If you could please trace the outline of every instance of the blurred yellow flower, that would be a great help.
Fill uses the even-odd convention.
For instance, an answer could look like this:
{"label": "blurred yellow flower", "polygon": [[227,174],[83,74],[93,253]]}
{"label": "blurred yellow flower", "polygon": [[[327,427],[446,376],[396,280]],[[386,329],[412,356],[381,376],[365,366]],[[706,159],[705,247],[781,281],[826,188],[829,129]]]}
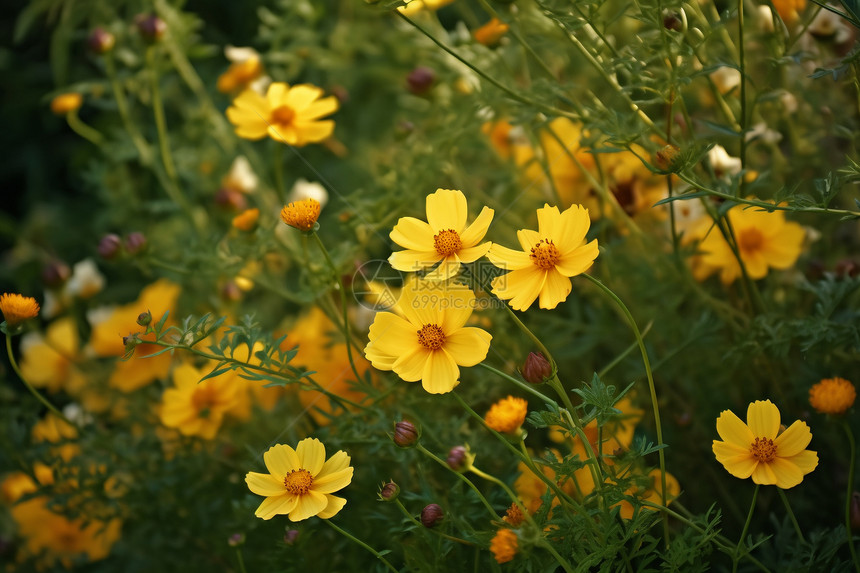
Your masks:
{"label": "blurred yellow flower", "polygon": [[390,238],[405,250],[392,253],[389,259],[391,266],[399,271],[414,272],[428,269],[439,263],[438,267],[424,278],[430,280],[445,280],[458,274],[461,263],[471,263],[485,255],[493,244],[489,242],[479,244],[484,237],[494,216],[494,210],[485,206],[471,225],[467,225],[467,199],[460,190],[439,189],[426,197],[427,222],[411,217],[401,217],[390,233]]}
{"label": "blurred yellow flower", "polygon": [[516,234],[524,251],[516,251],[494,243],[487,256],[495,266],[511,271],[495,278],[492,283],[493,293],[502,300],[509,300],[512,308],[522,311],[526,311],[537,298],[541,308],[552,309],[565,300],[573,288],[569,277],[583,273],[590,268],[598,254],[597,239],[585,244],[585,238],[590,226],[589,212],[580,205],[573,206],[560,213],[557,207],[546,205],[537,211],[539,231],[523,229]]}
{"label": "blurred yellow flower", "polygon": [[722,412],[717,420],[717,430],[722,441],[714,440],[712,448],[716,458],[731,475],[743,479],[751,477],[754,483],[764,485],[775,485],[784,490],[800,484],[804,476],[814,470],[818,464],[817,452],[805,450],[812,438],[809,428],[803,421],[795,421],[788,429],[781,431],[779,410],[771,401],[765,400],[752,402],[747,409],[747,423],[742,422],[734,413],[728,410]]}
{"label": "blurred yellow flower", "polygon": [[[656,504],[662,504],[662,484],[661,473],[658,469],[654,469],[649,472],[647,479],[649,485],[643,487],[638,485],[631,486],[625,493],[628,496],[637,498],[641,500]],[[680,485],[676,478],[671,474],[667,472],[666,477],[667,496],[666,502],[668,506],[680,493]],[[626,499],[612,507],[618,506],[620,515],[624,519],[632,519],[635,511],[632,503]],[[642,510],[655,511],[655,508],[645,505],[641,505]]]}
{"label": "blurred yellow flower", "polygon": [[[795,222],[786,221],[782,211],[768,212],[738,205],[731,208],[726,215],[733,232],[741,259],[750,278],[754,280],[764,278],[770,268],[787,269],[794,265],[801,253],[805,234],[803,227]],[[731,248],[710,217],[706,217],[691,230],[688,240],[700,239],[698,253],[693,259],[693,273],[697,280],[703,280],[718,271],[722,284],[729,284],[741,276],[741,268]]]}
{"label": "blurred yellow flower", "polygon": [[773,0],[773,5],[782,19],[787,24],[792,24],[799,19],[800,15],[798,14],[806,7],[806,0]]}
{"label": "blurred yellow flower", "polygon": [[78,433],[76,428],[54,414],[50,413],[35,424],[32,429],[32,435],[33,441],[37,443],[44,442],[58,445],[51,449],[51,454],[56,456],[66,462],[78,455],[81,451],[80,445],[75,441],[78,437]]}
{"label": "blurred yellow flower", "polygon": [[207,372],[184,362],[175,368],[172,376],[174,387],[166,389],[163,395],[160,415],[161,421],[165,426],[178,429],[185,436],[198,436],[205,439],[213,439],[216,435],[226,412],[235,406],[239,386],[232,376],[220,376],[200,381]]}
{"label": "blurred yellow flower", "polygon": [[78,110],[82,106],[83,100],[81,93],[69,92],[70,93],[59,94],[52,99],[50,106],[52,112],[57,115],[65,115],[70,112]]}
{"label": "blurred yellow flower", "polygon": [[489,47],[495,46],[508,31],[510,26],[495,17],[473,32],[474,39],[479,43]]}
{"label": "blurred yellow flower", "polygon": [[849,381],[843,378],[835,377],[836,378],[823,379],[811,387],[809,391],[809,401],[812,407],[819,413],[838,415],[843,413],[849,409],[854,403],[856,398],[856,390],[853,384]]}
{"label": "blurred yellow flower", "polygon": [[281,211],[281,219],[284,223],[301,231],[308,232],[312,230],[318,219],[321,210],[321,206],[320,202],[312,198],[302,199],[285,205]]}
{"label": "blurred yellow flower", "polygon": [[501,564],[513,560],[518,550],[518,536],[513,530],[506,528],[499,528],[490,543],[490,551],[492,552],[497,563]]}
{"label": "blurred yellow flower", "polygon": [[434,281],[412,280],[404,285],[397,307],[404,316],[389,312],[377,313],[370,327],[369,342],[365,349],[365,355],[375,367],[381,370],[392,370],[402,379],[409,382],[421,381],[425,391],[434,394],[450,392],[459,382],[459,366],[474,366],[486,358],[492,336],[484,330],[474,327],[464,327],[474,308],[475,294],[464,285]]}
{"label": "blurred yellow flower", "polygon": [[354,470],[350,465],[350,456],[340,450],[326,460],[325,446],[316,438],[307,438],[299,442],[295,450],[288,445],[278,444],[266,451],[263,456],[268,474],[248,472],[245,480],[251,492],[266,497],[254,514],[267,521],[276,515],[287,515],[291,521],[296,522],[315,516],[324,519],[332,518],[345,506],[346,500],[331,494],[351,484]]}
{"label": "blurred yellow flower", "polygon": [[498,432],[511,434],[518,433],[525,419],[528,409],[528,402],[520,397],[509,396],[492,405],[486,414],[484,420],[488,427]]}
{"label": "blurred yellow flower", "polygon": [[229,46],[225,49],[225,53],[232,63],[226,71],[218,77],[216,85],[219,92],[231,93],[248,87],[264,74],[264,69],[259,54],[251,48],[238,48]]}
{"label": "blurred yellow flower", "polygon": [[407,16],[412,16],[424,10],[435,11],[453,2],[455,0],[406,0],[406,5],[398,7],[398,11]]}
{"label": "blurred yellow flower", "polygon": [[39,305],[34,298],[25,296],[15,293],[5,293],[0,296],[0,309],[7,324],[10,328],[14,328],[26,320],[37,317],[40,309]]}
{"label": "blurred yellow flower", "polygon": [[256,228],[260,212],[258,208],[252,208],[244,211],[232,219],[232,225],[233,227],[242,231],[249,232]]}
{"label": "blurred yellow flower", "polygon": [[79,336],[77,326],[72,317],[64,317],[53,322],[47,327],[44,334],[30,333],[24,336],[21,342],[21,356],[20,367],[25,379],[38,388],[46,388],[52,392],[67,391],[74,395],[85,383],[85,376],[74,366],[79,353]]}
{"label": "blurred yellow flower", "polygon": [[268,136],[275,140],[298,147],[324,140],[332,134],[334,127],[334,121],[320,119],[338,110],[338,100],[333,96],[321,98],[323,90],[310,84],[302,84],[293,86],[280,82],[275,82],[270,85],[265,96],[249,89],[244,90],[234,99],[233,104],[226,112],[228,118],[234,125],[238,136],[247,139],[258,140]]}

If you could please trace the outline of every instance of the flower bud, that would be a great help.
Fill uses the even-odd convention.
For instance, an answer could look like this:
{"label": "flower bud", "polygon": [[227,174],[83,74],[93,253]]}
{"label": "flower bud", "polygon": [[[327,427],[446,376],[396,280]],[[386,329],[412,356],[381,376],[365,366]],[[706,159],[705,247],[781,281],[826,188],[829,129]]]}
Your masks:
{"label": "flower bud", "polygon": [[856,531],[860,530],[860,492],[854,491],[852,494],[850,505],[850,525],[852,530]]}
{"label": "flower bud", "polygon": [[552,366],[543,354],[538,352],[530,352],[522,368],[521,373],[524,379],[531,384],[540,384],[552,376]]}
{"label": "flower bud", "polygon": [[218,190],[214,199],[217,205],[229,211],[244,211],[247,207],[247,201],[245,195],[241,192],[234,189],[224,187]]}
{"label": "flower bud", "polygon": [[167,27],[166,22],[154,14],[147,15],[141,14],[134,19],[138,29],[142,38],[146,41],[152,43],[156,42],[161,39],[166,31]]}
{"label": "flower bud", "polygon": [[379,493],[379,497],[381,501],[394,501],[398,496],[400,491],[400,487],[395,483],[393,481],[389,481],[382,486]]}
{"label": "flower bud", "polygon": [[137,324],[144,327],[148,326],[152,320],[152,314],[148,309],[147,311],[140,313],[137,318]]}
{"label": "flower bud", "polygon": [[241,533],[235,533],[228,538],[228,545],[231,547],[237,547],[245,543],[245,535]]}
{"label": "flower bud", "polygon": [[677,167],[676,163],[680,154],[680,148],[674,145],[666,145],[655,153],[655,164],[661,169],[665,171],[674,171]]}
{"label": "flower bud", "polygon": [[92,52],[99,54],[103,54],[112,50],[115,44],[115,36],[109,32],[100,27],[96,27],[90,34],[87,41],[88,46]]}
{"label": "flower bud", "polygon": [[115,258],[120,252],[122,248],[122,242],[120,237],[115,234],[107,234],[100,239],[97,249],[98,254],[105,259],[109,260]]}
{"label": "flower bud", "polygon": [[429,504],[422,509],[420,522],[427,528],[433,528],[440,523],[444,516],[442,509],[438,504]]}
{"label": "flower bud", "polygon": [[834,270],[837,276],[841,278],[855,278],[860,272],[860,266],[854,261],[850,259],[841,259],[835,264]]}
{"label": "flower bud", "polygon": [[50,110],[56,115],[61,116],[65,116],[69,113],[78,110],[82,105],[83,101],[83,97],[80,93],[72,92],[67,92],[55,96],[50,103]]}
{"label": "flower bud", "polygon": [[285,531],[284,538],[284,542],[288,545],[292,545],[296,542],[299,535],[299,531],[294,529],[290,529]]}
{"label": "flower bud", "polygon": [[42,280],[46,287],[51,288],[56,288],[64,284],[71,274],[71,270],[67,264],[61,260],[55,259],[46,264],[42,269],[41,276]]}
{"label": "flower bud", "polygon": [[432,86],[435,80],[436,75],[433,69],[423,66],[418,66],[410,72],[407,78],[407,86],[410,92],[416,95],[421,95],[427,92]]}
{"label": "flower bud", "polygon": [[238,302],[242,297],[242,292],[238,284],[232,280],[228,280],[220,287],[219,292],[221,299],[227,302]]}
{"label": "flower bud", "polygon": [[127,235],[124,243],[126,251],[131,255],[135,255],[144,250],[147,244],[147,240],[144,234],[140,232],[132,232]]}
{"label": "flower bud", "polygon": [[393,439],[396,445],[402,448],[407,448],[415,445],[419,437],[416,427],[410,422],[406,420],[395,423],[395,429]]}
{"label": "flower bud", "polygon": [[138,345],[142,342],[139,337],[139,333],[132,333],[122,338],[122,339],[126,352],[128,352],[132,350]]}
{"label": "flower bud", "polygon": [[465,446],[460,445],[454,447],[450,450],[446,460],[448,465],[452,470],[460,472],[462,471],[466,471],[471,464],[472,458],[468,450]]}

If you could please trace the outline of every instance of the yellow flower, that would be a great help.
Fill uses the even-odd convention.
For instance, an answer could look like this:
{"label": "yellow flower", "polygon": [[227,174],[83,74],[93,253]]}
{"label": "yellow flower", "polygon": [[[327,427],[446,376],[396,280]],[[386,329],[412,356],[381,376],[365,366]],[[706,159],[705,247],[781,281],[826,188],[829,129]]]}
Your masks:
{"label": "yellow flower", "polygon": [[854,386],[850,381],[837,377],[836,378],[824,379],[812,386],[809,392],[809,402],[816,411],[820,413],[838,415],[844,413],[853,405],[856,398],[856,390]]}
{"label": "yellow flower", "polygon": [[201,381],[206,372],[187,363],[178,366],[174,369],[173,376],[174,387],[166,390],[162,396],[161,421],[165,426],[178,429],[185,436],[198,436],[205,439],[213,439],[217,433],[226,412],[235,406],[239,386],[231,376],[220,376]]}
{"label": "yellow flower", "polygon": [[[755,280],[763,278],[767,275],[769,268],[787,269],[793,266],[801,253],[805,232],[802,226],[793,222],[786,221],[782,211],[769,212],[737,205],[729,210],[726,216],[731,226],[742,261],[750,278]],[[698,255],[693,259],[693,273],[697,280],[703,280],[718,270],[723,284],[730,284],[741,275],[741,268],[731,248],[719,230],[709,218],[705,218],[691,233],[691,239],[701,238]]]}
{"label": "yellow flower", "polygon": [[81,107],[83,101],[82,94],[71,92],[69,93],[60,94],[53,98],[50,104],[51,111],[57,115],[65,115],[70,112],[75,111]]}
{"label": "yellow flower", "polygon": [[51,454],[67,462],[79,454],[81,451],[80,445],[75,441],[78,437],[78,433],[76,428],[54,414],[50,413],[35,424],[32,429],[32,438],[35,443],[47,442],[53,444],[58,444],[57,447],[51,449]]}
{"label": "yellow flower", "polygon": [[75,393],[85,385],[85,379],[82,373],[75,367],[74,362],[78,358],[79,344],[78,330],[73,318],[65,317],[50,324],[43,335],[31,333],[24,336],[21,343],[21,358],[20,367],[25,379],[36,387],[45,388],[52,392],[58,392],[64,389],[70,393]]}
{"label": "yellow flower", "polygon": [[717,459],[731,475],[743,479],[751,477],[754,483],[764,485],[775,485],[782,489],[788,489],[801,483],[803,476],[813,471],[818,464],[817,452],[805,450],[812,438],[809,428],[803,421],[796,421],[786,430],[781,432],[779,409],[768,400],[750,403],[747,413],[747,423],[742,422],[735,414],[727,410],[722,412],[717,420],[717,431],[723,441],[714,440],[712,448]]}
{"label": "yellow flower", "polygon": [[492,243],[479,244],[485,235],[494,216],[494,210],[485,206],[475,221],[467,227],[467,203],[465,195],[459,190],[439,189],[426,197],[427,222],[411,217],[401,217],[390,234],[390,239],[407,250],[392,253],[389,259],[391,266],[399,271],[414,272],[427,269],[439,263],[438,267],[425,277],[430,280],[445,280],[458,274],[460,263],[472,263],[487,253]]}
{"label": "yellow flower", "polygon": [[477,42],[486,46],[491,47],[498,43],[503,36],[509,31],[509,25],[494,17],[488,22],[473,32],[473,36]]}
{"label": "yellow flower", "polygon": [[497,531],[490,544],[490,551],[492,552],[497,563],[501,564],[513,560],[517,552],[518,546],[518,538],[516,532],[510,529],[502,528]]}
{"label": "yellow flower", "polygon": [[485,422],[488,427],[498,432],[511,434],[519,432],[520,428],[524,421],[527,413],[528,404],[526,400],[517,397],[510,396],[497,402],[492,406],[485,416]]}
{"label": "yellow flower", "polygon": [[408,16],[412,16],[424,10],[435,11],[453,2],[455,0],[406,0],[406,5],[398,7],[398,11]]}
{"label": "yellow flower", "polygon": [[37,317],[40,309],[38,304],[34,298],[14,293],[4,293],[0,298],[0,310],[9,328],[13,328],[25,321]]}
{"label": "yellow flower", "polygon": [[425,391],[434,394],[450,392],[459,382],[459,366],[474,366],[486,358],[492,336],[484,330],[474,327],[464,327],[474,308],[475,294],[465,286],[442,282],[414,280],[404,285],[397,307],[404,316],[389,312],[377,313],[370,327],[369,342],[365,349],[365,355],[375,367],[381,370],[392,370],[402,379],[409,382],[421,381]]}
{"label": "yellow flower", "polygon": [[[656,504],[662,504],[662,484],[661,473],[659,469],[653,469],[648,473],[647,480],[649,485],[645,487],[634,485],[625,492],[627,496],[639,498],[640,500]],[[667,472],[666,477],[667,494],[666,499],[667,506],[680,494],[680,484],[674,476]],[[620,516],[624,519],[632,519],[635,511],[633,505],[630,501],[624,500],[615,505],[620,508]],[[642,510],[654,511],[655,508],[645,505],[641,505]]]}
{"label": "yellow flower", "polygon": [[252,493],[266,497],[254,514],[258,517],[267,520],[275,516],[288,514],[289,520],[296,522],[315,516],[324,519],[332,518],[345,506],[346,500],[331,494],[351,484],[354,468],[350,466],[350,456],[343,451],[339,451],[326,460],[325,446],[316,438],[307,438],[299,442],[295,450],[287,445],[277,444],[264,453],[263,458],[269,474],[249,472],[244,479]]}
{"label": "yellow flower", "polygon": [[525,312],[538,297],[541,308],[552,309],[565,300],[572,289],[570,277],[583,273],[590,268],[598,253],[597,239],[585,244],[585,238],[590,226],[589,212],[580,205],[573,206],[560,213],[557,207],[546,205],[537,211],[539,231],[525,229],[518,231],[518,239],[524,251],[517,251],[495,244],[491,248],[488,255],[493,264],[510,272],[494,279],[492,285],[494,295],[503,300],[510,300],[510,307]]}
{"label": "yellow flower", "polygon": [[333,96],[320,99],[323,90],[307,83],[290,87],[287,83],[275,82],[270,85],[265,96],[249,89],[245,90],[238,95],[226,112],[228,118],[236,127],[236,134],[244,139],[258,140],[268,136],[278,141],[298,147],[324,140],[332,134],[334,127],[334,121],[320,119],[334,112],[339,108],[338,100]]}
{"label": "yellow flower", "polygon": [[253,230],[256,227],[260,212],[258,208],[252,208],[244,211],[232,219],[232,226],[242,231],[248,232]]}
{"label": "yellow flower", "polygon": [[311,231],[318,219],[322,205],[315,199],[309,198],[302,200],[290,203],[283,207],[281,214],[281,218],[284,223],[295,228],[305,232]]}
{"label": "yellow flower", "polygon": [[788,24],[791,24],[799,18],[799,12],[805,8],[806,4],[806,0],[774,0],[773,4],[783,21]]}
{"label": "yellow flower", "polygon": [[242,57],[231,58],[233,61],[227,71],[222,74],[218,77],[216,86],[219,92],[224,93],[231,93],[246,88],[256,80],[262,76],[264,71],[259,55],[253,50],[249,48],[234,48],[230,51],[225,50],[229,58],[231,54],[238,54]]}

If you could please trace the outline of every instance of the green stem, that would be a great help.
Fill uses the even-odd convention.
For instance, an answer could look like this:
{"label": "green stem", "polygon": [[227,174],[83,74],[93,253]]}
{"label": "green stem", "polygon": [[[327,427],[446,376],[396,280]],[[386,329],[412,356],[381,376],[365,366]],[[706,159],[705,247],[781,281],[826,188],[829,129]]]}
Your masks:
{"label": "green stem", "polygon": [[[747,535],[755,508],[756,500],[760,485],[756,484],[747,518],[745,523],[739,540],[732,557],[733,565],[732,572],[736,573],[738,562],[742,554],[741,549],[745,547],[745,539]],[[746,555],[746,550],[742,552]]]}
{"label": "green stem", "polygon": [[96,146],[100,146],[104,140],[102,134],[82,121],[77,114],[77,110],[73,110],[67,113],[66,118],[69,127],[76,133]]}
{"label": "green stem", "polygon": [[112,52],[108,52],[105,56],[105,70],[109,80],[116,104],[119,115],[125,129],[131,138],[134,145],[138,152],[141,164],[151,168],[152,160],[151,149],[145,140],[140,134],[130,116],[127,101],[118,80]]}
{"label": "green stem", "polygon": [[856,571],[860,573],[860,560],[854,547],[853,536],[851,525],[851,504],[854,485],[856,458],[856,442],[852,431],[848,423],[843,420],[841,424],[846,434],[849,444],[849,458],[848,479],[845,508],[845,522],[847,541],[849,549]]}
{"label": "green stem", "polygon": [[497,519],[498,515],[493,508],[474,483],[461,473],[450,467],[447,462],[443,460],[419,444],[417,444],[416,449],[437,463],[453,473],[462,481],[473,490],[481,502],[487,509],[493,519]]}
{"label": "green stem", "polygon": [[159,82],[160,78],[155,59],[155,46],[147,47],[146,58],[151,78],[151,87],[153,110],[155,119],[163,165],[168,176],[172,181],[176,182],[176,172],[170,151],[168,135],[163,105],[161,99]]}
{"label": "green stem", "polygon": [[[627,319],[638,344],[647,376],[650,396],[655,423],[658,446],[658,454],[661,477],[661,499],[663,506],[667,505],[667,496],[666,471],[663,435],[655,384],[648,354],[640,331],[634,318],[625,304],[612,290],[597,279],[584,272],[584,277],[595,285],[615,302]],[[663,513],[663,525],[665,541],[668,546],[669,540],[669,533],[668,520]]]}
{"label": "green stem", "polygon": [[746,137],[747,121],[747,84],[746,80],[744,28],[744,8],[743,4],[744,0],[737,0],[738,4],[738,58],[740,77],[740,138],[740,150],[741,170],[739,186],[740,195],[745,195],[745,178],[747,147]]}
{"label": "green stem", "polygon": [[274,143],[273,158],[273,166],[275,186],[276,191],[281,202],[285,204],[287,196],[282,169],[283,159],[283,149],[286,142],[275,141]]}
{"label": "green stem", "polygon": [[[519,31],[518,26],[514,23],[513,25],[508,24],[512,34],[525,50],[538,64],[551,79],[557,80],[553,71],[526,41]],[[495,9],[491,6],[487,0],[478,0],[482,7],[492,18],[502,21]]]}
{"label": "green stem", "polygon": [[248,573],[246,568],[241,550],[239,547],[236,547],[236,555],[240,573]]}
{"label": "green stem", "polygon": [[542,393],[531,387],[527,384],[483,362],[478,365],[513,383],[525,391],[541,399],[546,403],[558,406],[556,402]]}
{"label": "green stem", "polygon": [[350,540],[359,545],[371,553],[387,567],[391,571],[398,573],[398,570],[393,567],[382,555],[367,544],[334,524],[329,518],[322,520],[335,530]]}
{"label": "green stem", "polygon": [[6,346],[8,358],[13,369],[25,386],[38,401],[54,414],[69,425],[74,427],[74,424],[58,409],[39,392],[24,376],[19,367],[13,353],[11,343],[11,336],[6,335]]}
{"label": "green stem", "polygon": [[781,488],[777,488],[780,497],[787,511],[796,533],[798,537],[803,544],[807,544],[807,541],[806,541],[799,524],[790,505],[789,501],[783,489]]}
{"label": "green stem", "polygon": [[395,499],[395,504],[399,507],[401,511],[412,523],[416,525],[419,529],[429,531],[443,538],[465,545],[474,546],[475,544],[469,541],[443,533],[433,528],[426,527],[411,514],[408,511],[399,499]]}

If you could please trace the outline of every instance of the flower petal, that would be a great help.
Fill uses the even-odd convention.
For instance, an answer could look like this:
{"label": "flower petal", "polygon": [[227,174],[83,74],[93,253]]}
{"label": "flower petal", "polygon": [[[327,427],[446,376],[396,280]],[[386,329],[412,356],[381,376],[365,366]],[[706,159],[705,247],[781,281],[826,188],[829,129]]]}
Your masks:
{"label": "flower petal", "polygon": [[819,461],[817,452],[805,450],[798,454],[789,458],[785,459],[798,467],[804,475],[805,475],[813,471],[817,466]]}
{"label": "flower petal", "polygon": [[294,510],[298,501],[298,497],[291,494],[287,494],[277,497],[267,497],[260,505],[255,512],[255,516],[266,520],[270,519],[276,515],[280,515],[287,514]]}
{"label": "flower petal", "polygon": [[315,479],[311,489],[316,492],[326,494],[332,493],[344,488],[351,483],[354,470],[351,466],[336,472],[329,473],[319,478]]}
{"label": "flower petal", "polygon": [[773,468],[773,463],[763,463],[759,462],[755,468],[751,476],[754,483],[762,485],[775,485],[777,482],[777,476]]}
{"label": "flower petal", "polygon": [[[285,95],[290,91],[291,91],[288,84],[281,82],[273,82],[268,87],[266,95],[266,101],[270,109],[274,109],[286,104],[285,99]],[[250,92],[254,90],[246,90]]]}
{"label": "flower petal", "polygon": [[255,494],[268,497],[284,495],[286,491],[284,483],[273,476],[269,474],[265,474],[253,472],[248,472],[245,479],[246,483],[251,491]]}
{"label": "flower petal", "polygon": [[475,246],[461,249],[456,254],[457,258],[463,263],[471,263],[486,255],[492,246],[492,242],[486,242]]}
{"label": "flower petal", "polygon": [[273,446],[266,451],[263,456],[265,465],[271,474],[277,478],[284,476],[291,471],[301,468],[300,461],[295,451],[292,447],[284,444],[278,444]]}
{"label": "flower petal", "polygon": [[443,313],[441,326],[446,337],[446,342],[448,337],[464,326],[472,314],[475,307],[475,296],[472,290],[461,285],[451,284],[442,305]]}
{"label": "flower petal", "polygon": [[755,437],[748,426],[741,421],[732,411],[726,410],[721,413],[716,422],[716,428],[720,437],[726,442],[748,451],[754,441]]}
{"label": "flower petal", "polygon": [[299,84],[290,88],[283,99],[283,102],[276,105],[285,105],[291,108],[298,114],[302,112],[306,109],[323,94],[323,90],[319,87],[308,84]]}
{"label": "flower petal", "polygon": [[538,228],[538,234],[542,237],[553,239],[558,236],[557,229],[560,230],[561,224],[561,217],[558,207],[545,204],[544,207],[537,210]]}
{"label": "flower petal", "polygon": [[406,320],[391,312],[381,312],[376,314],[373,322],[370,327],[369,334],[370,343],[367,348],[372,346],[375,352],[394,356],[398,356],[417,344],[417,332],[418,328]]}
{"label": "flower petal", "polygon": [[454,277],[458,274],[461,266],[460,261],[456,253],[446,256],[433,271],[425,275],[425,280],[434,282],[445,281]]}
{"label": "flower petal", "polygon": [[467,248],[475,246],[484,238],[493,219],[494,215],[494,210],[485,206],[481,211],[478,216],[460,235],[463,246]]}
{"label": "flower petal", "polygon": [[442,258],[436,251],[421,251],[408,249],[406,250],[393,252],[389,257],[388,261],[394,269],[406,272],[417,272],[434,265]]}
{"label": "flower petal", "polygon": [[590,226],[590,219],[588,210],[581,205],[573,205],[563,212],[560,217],[560,224],[555,228],[556,236],[550,236],[560,248],[563,254],[569,249],[571,250],[580,246],[584,241]]}
{"label": "flower petal", "polygon": [[751,454],[748,448],[744,449],[730,443],[713,440],[712,449],[718,462],[720,462],[729,473],[734,476],[743,479],[749,478],[753,472],[758,462]]}
{"label": "flower petal", "polygon": [[593,264],[599,253],[597,238],[590,242],[566,254],[562,254],[561,260],[556,265],[556,270],[565,276],[570,277],[581,274],[589,269]]}
{"label": "flower petal", "polygon": [[453,358],[443,348],[429,353],[428,359],[425,361],[422,379],[422,385],[427,392],[433,394],[438,394],[450,392],[459,382],[459,369]]}
{"label": "flower petal", "polygon": [[296,449],[296,453],[299,459],[299,467],[308,471],[312,476],[316,477],[324,465],[325,459],[325,446],[317,438],[306,438],[299,442]]}
{"label": "flower petal", "polygon": [[327,503],[326,507],[316,515],[322,519],[329,519],[338,513],[346,504],[346,499],[330,495],[326,495]]}
{"label": "flower petal", "polygon": [[315,120],[335,112],[339,107],[339,102],[335,96],[331,96],[317,100],[301,111],[301,117],[303,121]]}
{"label": "flower petal", "polygon": [[420,346],[416,345],[412,350],[400,356],[392,366],[392,370],[401,378],[406,381],[412,382],[421,380],[424,373],[425,364],[429,359],[430,351]]}
{"label": "flower petal", "polygon": [[750,404],[747,411],[747,424],[755,437],[772,439],[776,438],[780,425],[780,413],[777,407],[773,403],[768,400],[756,401]]}
{"label": "flower petal", "polygon": [[407,249],[423,251],[435,250],[434,245],[434,234],[430,226],[425,222],[413,217],[401,217],[390,233],[389,236],[395,243]]}
{"label": "flower petal", "polygon": [[802,482],[804,474],[798,466],[789,460],[777,456],[770,464],[776,478],[775,485],[782,489],[788,489],[797,485]]}
{"label": "flower petal", "polygon": [[572,290],[571,280],[552,268],[546,272],[546,278],[540,293],[539,306],[544,309],[554,309],[557,305],[565,300]]}
{"label": "flower petal", "polygon": [[527,252],[522,251],[518,251],[493,243],[486,255],[494,265],[505,270],[518,270],[535,266],[534,265]]}
{"label": "flower petal", "polygon": [[319,479],[331,473],[340,471],[349,467],[351,457],[345,452],[341,450],[332,455],[325,463],[322,469],[318,475]]}
{"label": "flower petal", "polygon": [[483,361],[487,355],[492,337],[489,333],[479,328],[473,327],[466,327],[458,330],[452,334],[446,336],[444,345],[444,349],[458,365],[468,367],[473,366]]}
{"label": "flower petal", "polygon": [[310,490],[307,494],[296,496],[298,501],[294,509],[289,514],[289,519],[294,522],[300,521],[315,516],[326,508],[328,504],[327,495]]}
{"label": "flower petal", "polygon": [[306,121],[299,119],[295,121],[294,127],[298,135],[298,140],[295,145],[300,146],[321,141],[331,136],[334,130],[335,124],[333,120],[311,121]]}
{"label": "flower petal", "polygon": [[526,253],[529,253],[534,246],[541,240],[541,235],[535,231],[527,229],[521,229],[516,233],[521,246]]}
{"label": "flower petal", "polygon": [[513,271],[495,279],[492,284],[494,294],[504,300],[510,299],[509,304],[514,310],[526,311],[540,294],[546,279],[547,272],[533,265],[529,268]]}
{"label": "flower petal", "polygon": [[465,229],[467,217],[467,202],[464,194],[458,190],[439,189],[426,197],[426,208],[427,220],[434,234],[446,229],[451,229],[461,234]]}
{"label": "flower petal", "polygon": [[811,441],[812,435],[808,425],[804,422],[797,420],[786,430],[774,439],[774,444],[777,448],[777,455],[782,458],[787,458],[796,455],[805,449]]}

